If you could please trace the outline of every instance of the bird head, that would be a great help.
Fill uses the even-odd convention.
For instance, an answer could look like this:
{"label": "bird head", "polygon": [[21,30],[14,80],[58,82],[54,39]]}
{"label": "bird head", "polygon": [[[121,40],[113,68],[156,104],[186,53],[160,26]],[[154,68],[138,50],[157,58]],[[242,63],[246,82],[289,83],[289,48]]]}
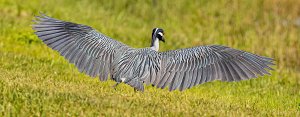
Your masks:
{"label": "bird head", "polygon": [[159,41],[165,42],[164,35],[164,30],[159,28],[154,28],[152,32],[152,38],[153,40],[157,38],[158,40],[159,38]]}

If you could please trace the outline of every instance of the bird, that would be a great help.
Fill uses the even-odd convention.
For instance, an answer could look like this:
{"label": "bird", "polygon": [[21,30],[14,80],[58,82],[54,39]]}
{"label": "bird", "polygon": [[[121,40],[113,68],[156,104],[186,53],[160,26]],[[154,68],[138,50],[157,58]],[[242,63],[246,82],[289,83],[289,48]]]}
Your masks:
{"label": "bird", "polygon": [[117,83],[113,85],[114,89],[119,83],[124,83],[132,87],[136,91],[144,92],[144,85],[151,85],[157,88],[165,89],[166,87],[170,91],[178,90],[181,91],[185,90],[197,85],[217,80],[230,82],[250,79],[260,77],[258,76],[271,75],[269,71],[274,70],[271,66],[275,65],[273,58],[258,55],[248,52],[221,45],[205,45],[166,51],[162,52],[159,51],[159,45],[160,41],[165,43],[164,32],[163,28],[154,28],[152,31],[150,47],[140,48],[133,48],[125,44],[107,36],[89,26],[61,20],[50,17],[44,14],[40,14],[35,17],[32,27],[38,38],[42,40],[44,44],[56,51],[67,60],[78,68],[78,70],[92,77],[99,77],[100,81],[107,81],[109,78]]}

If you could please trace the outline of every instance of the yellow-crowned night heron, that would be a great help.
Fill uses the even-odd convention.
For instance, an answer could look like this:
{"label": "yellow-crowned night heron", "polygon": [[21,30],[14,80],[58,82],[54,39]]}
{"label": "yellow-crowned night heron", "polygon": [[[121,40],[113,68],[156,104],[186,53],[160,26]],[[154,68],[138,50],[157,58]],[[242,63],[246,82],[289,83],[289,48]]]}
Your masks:
{"label": "yellow-crowned night heron", "polygon": [[135,88],[136,90],[143,91],[144,89],[143,83],[150,84],[159,88],[164,88],[168,86],[170,91],[177,89],[182,90],[189,88],[196,85],[215,80],[228,81],[238,81],[257,77],[259,75],[269,74],[268,70],[273,70],[269,65],[273,65],[273,59],[257,55],[247,52],[230,48],[225,46],[216,45],[200,46],[191,48],[181,49],[163,52],[158,52],[159,46],[159,41],[164,41],[164,31],[159,28],[154,28],[152,32],[152,40],[151,47],[136,49],[137,48],[132,48],[101,33],[88,26],[59,20],[43,15],[36,17],[36,22],[33,26],[36,35],[49,47],[57,51],[71,63],[75,64],[80,71],[85,73],[92,77],[98,76],[101,81],[106,81],[109,74],[111,79],[117,82],[117,84],[123,82]]}

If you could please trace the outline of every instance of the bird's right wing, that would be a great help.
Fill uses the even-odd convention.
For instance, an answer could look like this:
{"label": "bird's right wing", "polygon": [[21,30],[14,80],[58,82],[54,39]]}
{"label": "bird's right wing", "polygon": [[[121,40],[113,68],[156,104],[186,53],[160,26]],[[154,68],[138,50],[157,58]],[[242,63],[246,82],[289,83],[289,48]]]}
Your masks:
{"label": "bird's right wing", "polygon": [[215,80],[230,81],[236,81],[253,78],[257,77],[257,74],[262,75],[270,73],[265,69],[272,69],[269,65],[273,65],[273,59],[256,55],[251,53],[239,50],[233,49],[228,47],[217,45],[213,45],[209,46],[202,46],[191,48],[176,50],[165,52],[161,52],[160,55],[161,59],[160,76],[156,78],[155,82],[152,82],[153,85],[160,88],[164,88],[169,85],[169,90],[173,90],[178,89],[183,90],[199,84]]}
{"label": "bird's right wing", "polygon": [[128,46],[110,38],[98,32],[92,28],[88,26],[74,23],[70,22],[67,22],[55,19],[42,14],[41,16],[37,16],[36,22],[33,26],[36,35],[48,46],[53,49],[57,51],[63,56],[70,62],[75,64],[79,70],[79,71],[84,72],[93,77],[99,76],[101,81],[107,80],[108,76],[112,71],[112,66],[116,53],[117,52],[121,52],[131,48]]}

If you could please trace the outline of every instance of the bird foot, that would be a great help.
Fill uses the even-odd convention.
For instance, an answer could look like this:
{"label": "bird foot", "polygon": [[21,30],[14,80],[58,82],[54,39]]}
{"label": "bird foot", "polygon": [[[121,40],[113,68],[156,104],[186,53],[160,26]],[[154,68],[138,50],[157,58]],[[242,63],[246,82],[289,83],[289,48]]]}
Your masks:
{"label": "bird foot", "polygon": [[114,88],[116,91],[116,87],[121,83],[117,82],[116,84],[111,87]]}

